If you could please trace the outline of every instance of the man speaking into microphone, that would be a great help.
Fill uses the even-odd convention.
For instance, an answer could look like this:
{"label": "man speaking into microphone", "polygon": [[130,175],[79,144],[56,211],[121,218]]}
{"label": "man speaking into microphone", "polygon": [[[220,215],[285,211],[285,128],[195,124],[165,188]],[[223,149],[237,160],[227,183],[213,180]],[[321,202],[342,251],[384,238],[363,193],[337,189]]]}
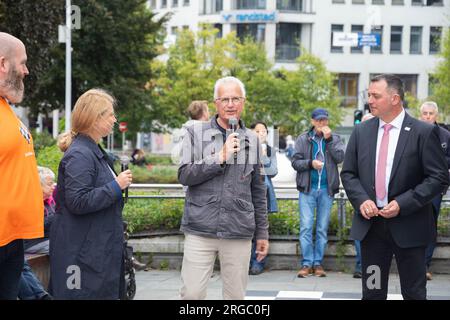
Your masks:
{"label": "man speaking into microphone", "polygon": [[209,121],[189,127],[183,142],[183,155],[178,172],[179,183],[189,187],[186,195],[185,208],[180,230],[185,233],[184,252],[181,274],[182,286],[180,292],[182,300],[205,299],[208,281],[213,271],[215,259],[219,254],[224,299],[244,299],[247,284],[252,240],[254,235],[257,241],[257,260],[261,260],[268,254],[268,225],[266,199],[266,189],[262,173],[262,167],[259,157],[261,147],[255,134],[245,127],[240,117],[245,105],[245,87],[239,79],[232,77],[225,77],[217,81],[214,88],[214,98],[217,114]]}

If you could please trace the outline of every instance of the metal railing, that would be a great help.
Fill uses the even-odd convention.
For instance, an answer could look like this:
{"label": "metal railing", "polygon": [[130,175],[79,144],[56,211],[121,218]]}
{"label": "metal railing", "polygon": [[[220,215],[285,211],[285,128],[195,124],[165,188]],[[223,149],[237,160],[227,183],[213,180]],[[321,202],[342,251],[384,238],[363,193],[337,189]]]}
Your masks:
{"label": "metal railing", "polygon": [[[130,191],[146,192],[163,191],[170,194],[130,194],[129,199],[185,199],[185,192],[181,184],[132,184],[130,187]],[[346,208],[348,199],[343,188],[340,188],[339,192],[335,195],[335,202],[337,206],[338,231],[342,230],[348,227],[346,222],[348,213]],[[298,200],[298,192],[295,185],[289,184],[279,184],[275,186],[275,191],[277,200]],[[443,217],[441,213],[439,219],[444,221],[445,225],[448,226],[448,231],[439,236],[450,237],[450,215]],[[450,195],[447,193],[443,198],[441,208],[450,207]]]}

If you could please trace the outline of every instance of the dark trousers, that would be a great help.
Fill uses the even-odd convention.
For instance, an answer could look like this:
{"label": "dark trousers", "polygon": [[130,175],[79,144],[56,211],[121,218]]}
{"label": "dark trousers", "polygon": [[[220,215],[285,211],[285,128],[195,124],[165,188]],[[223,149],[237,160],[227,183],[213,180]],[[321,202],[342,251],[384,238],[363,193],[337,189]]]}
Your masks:
{"label": "dark trousers", "polygon": [[391,234],[387,225],[387,220],[381,217],[375,217],[371,227],[366,236],[361,242],[363,300],[387,300],[389,272],[393,255],[395,256],[400,279],[401,291],[404,300],[426,300],[426,270],[424,262],[425,256],[425,247],[401,248],[397,246]]}
{"label": "dark trousers", "polygon": [[24,259],[23,240],[19,239],[13,241],[6,245],[0,247],[0,300],[16,300],[18,295],[20,277],[24,263]]}
{"label": "dark trousers", "polygon": [[[440,195],[433,199],[432,203],[434,220],[435,221],[436,233],[437,235],[437,226],[439,215],[441,204],[442,199],[442,195]],[[436,247],[436,238],[427,246],[426,251],[426,264],[427,270],[430,266],[431,262],[435,247]]]}

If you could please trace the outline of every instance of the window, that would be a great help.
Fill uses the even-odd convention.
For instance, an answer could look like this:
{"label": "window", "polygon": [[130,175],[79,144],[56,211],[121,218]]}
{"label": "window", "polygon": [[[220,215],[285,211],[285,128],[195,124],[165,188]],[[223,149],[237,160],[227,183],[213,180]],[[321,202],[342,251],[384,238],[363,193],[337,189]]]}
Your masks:
{"label": "window", "polygon": [[331,52],[334,53],[342,53],[343,51],[343,47],[341,46],[333,46],[333,33],[336,32],[343,32],[343,25],[332,24],[331,27]]}
{"label": "window", "polygon": [[251,24],[237,24],[237,35],[241,40],[242,41],[247,37],[251,37],[254,41],[259,42],[264,42],[265,38],[265,29],[266,25],[264,24],[257,24],[253,23]]}
{"label": "window", "polygon": [[171,34],[173,35],[177,35],[178,31],[178,27],[176,26],[172,26],[171,29]]}
{"label": "window", "polygon": [[412,5],[421,6],[443,6],[443,0],[412,0]]}
{"label": "window", "polygon": [[411,94],[412,96],[417,97],[417,83],[418,75],[416,74],[406,75],[408,74],[395,74],[399,77],[400,77],[404,84],[404,87],[405,93],[407,92]]}
{"label": "window", "polygon": [[277,0],[277,8],[278,10],[293,11],[302,11],[302,0]]}
{"label": "window", "polygon": [[[363,33],[363,25],[352,25],[351,28],[351,32],[354,33]],[[355,46],[357,47],[351,47],[351,53],[363,53],[363,47],[359,46]]]}
{"label": "window", "polygon": [[339,4],[345,4],[345,0],[333,0],[332,3]]}
{"label": "window", "polygon": [[402,51],[402,31],[403,27],[401,26],[391,26],[390,48],[390,54],[395,53],[393,54],[401,53]]}
{"label": "window", "polygon": [[161,8],[166,8],[167,6],[167,0],[161,0]]}
{"label": "window", "polygon": [[156,0],[151,0],[150,4],[150,8],[152,9],[156,9]]}
{"label": "window", "polygon": [[341,106],[346,107],[350,107],[355,108],[358,104],[358,82],[359,74],[347,74],[343,73],[338,75],[338,86],[340,94],[342,99]]}
{"label": "window", "polygon": [[378,46],[372,46],[370,50],[371,53],[382,53],[383,37],[383,26],[378,26],[380,27],[373,27],[371,31],[371,33],[380,35],[380,45]]}
{"label": "window", "polygon": [[190,4],[190,0],[183,0],[183,6],[189,6]]}
{"label": "window", "polygon": [[435,54],[440,52],[440,44],[442,29],[441,27],[430,27],[429,49],[429,53],[431,54]]}
{"label": "window", "polygon": [[365,4],[365,0],[352,0],[352,4]]}
{"label": "window", "polygon": [[213,14],[218,13],[223,10],[223,0],[203,0],[203,7],[201,11],[202,14]]}
{"label": "window", "polygon": [[216,35],[217,38],[222,38],[223,29],[223,25],[219,23],[213,25],[215,29],[218,29],[219,31]]}
{"label": "window", "polygon": [[421,54],[422,52],[422,27],[413,26],[411,27],[410,38],[410,54]]}
{"label": "window", "polygon": [[178,7],[178,0],[172,0],[172,7]]}
{"label": "window", "polygon": [[234,9],[266,9],[266,0],[235,0],[235,4]]}
{"label": "window", "polygon": [[384,0],[372,0],[372,4],[375,5],[384,5]]}
{"label": "window", "polygon": [[443,6],[443,0],[426,0],[426,6]]}
{"label": "window", "polygon": [[276,61],[294,61],[300,54],[301,25],[296,23],[279,23],[276,27]]}
{"label": "window", "polygon": [[404,5],[404,0],[392,0],[392,5]]}

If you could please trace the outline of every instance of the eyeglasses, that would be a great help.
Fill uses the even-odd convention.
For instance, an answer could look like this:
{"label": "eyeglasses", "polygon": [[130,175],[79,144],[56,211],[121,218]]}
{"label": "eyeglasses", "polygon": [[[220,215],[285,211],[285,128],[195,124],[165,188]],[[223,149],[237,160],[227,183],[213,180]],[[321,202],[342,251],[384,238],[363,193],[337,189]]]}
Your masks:
{"label": "eyeglasses", "polygon": [[235,105],[239,104],[241,101],[245,99],[246,98],[240,97],[226,97],[222,98],[217,98],[216,101],[219,101],[222,106],[225,106],[229,104],[229,103],[231,99],[232,104]]}

